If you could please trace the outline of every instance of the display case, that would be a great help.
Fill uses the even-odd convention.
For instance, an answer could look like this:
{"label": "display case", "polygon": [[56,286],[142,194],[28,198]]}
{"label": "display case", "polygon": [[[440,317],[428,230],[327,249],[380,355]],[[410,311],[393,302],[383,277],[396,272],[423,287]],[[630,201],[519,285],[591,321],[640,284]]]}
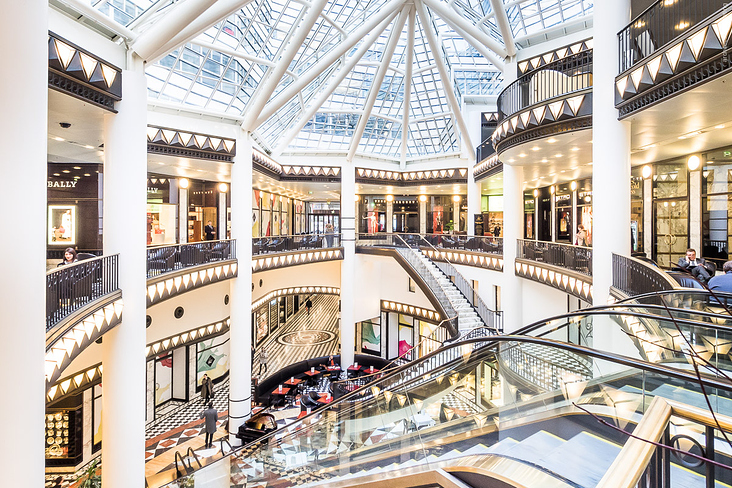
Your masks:
{"label": "display case", "polygon": [[81,409],[57,409],[47,409],[45,416],[45,454],[47,466],[74,466],[80,462],[82,457],[83,433]]}

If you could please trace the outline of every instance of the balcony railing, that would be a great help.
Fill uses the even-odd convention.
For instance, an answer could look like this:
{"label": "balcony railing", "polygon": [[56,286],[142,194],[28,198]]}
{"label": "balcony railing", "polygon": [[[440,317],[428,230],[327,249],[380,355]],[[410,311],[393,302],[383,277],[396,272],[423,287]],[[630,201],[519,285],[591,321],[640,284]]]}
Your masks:
{"label": "balcony railing", "polygon": [[147,248],[147,278],[151,278],[161,274],[199,265],[220,261],[236,259],[236,240],[229,240],[207,241],[194,243],[152,247]]}
{"label": "balcony railing", "polygon": [[612,262],[613,272],[613,287],[620,291],[627,296],[634,296],[652,292],[672,290],[680,286],[662,270],[653,264],[634,258],[613,254]]}
{"label": "balcony railing", "polygon": [[517,240],[517,257],[523,259],[544,263],[580,273],[588,276],[592,276],[592,249],[587,247],[549,242],[529,240]]}
{"label": "balcony railing", "polygon": [[385,233],[375,234],[358,234],[357,246],[400,246],[399,238],[411,246],[426,247],[428,243],[438,249],[450,249],[484,253],[501,256],[503,252],[503,239],[489,236],[477,236],[446,234],[432,234],[398,233],[389,234]]}
{"label": "balcony railing", "polygon": [[619,46],[619,73],[623,73],[644,59],[652,55],[662,47],[668,44],[705,19],[729,4],[729,0],[658,0],[637,17],[625,28],[618,34]]}
{"label": "balcony railing", "polygon": [[67,316],[94,301],[119,289],[118,278],[118,261],[119,255],[115,254],[80,261],[76,263],[63,266],[47,272],[46,277],[47,286],[46,295],[47,319],[47,332]]}
{"label": "balcony railing", "polygon": [[254,238],[252,242],[252,253],[254,256],[262,254],[327,248],[336,248],[341,247],[341,234],[335,233],[326,233],[322,234],[295,235],[289,236],[277,236]]}
{"label": "balcony railing", "polygon": [[499,95],[497,103],[499,112],[506,118],[538,103],[588,89],[592,87],[593,51],[584,51],[558,60],[550,63],[521,77],[510,85]]}

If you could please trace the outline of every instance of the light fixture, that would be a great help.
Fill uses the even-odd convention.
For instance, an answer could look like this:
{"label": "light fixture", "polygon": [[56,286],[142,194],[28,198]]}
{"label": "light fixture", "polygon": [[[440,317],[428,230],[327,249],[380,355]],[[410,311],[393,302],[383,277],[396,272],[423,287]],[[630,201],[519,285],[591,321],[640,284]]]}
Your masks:
{"label": "light fixture", "polygon": [[649,165],[644,165],[642,169],[642,176],[644,179],[648,179],[652,174],[652,167]]}
{"label": "light fixture", "polygon": [[181,178],[179,182],[179,187],[183,189],[187,189],[189,186],[189,180],[186,178]]}
{"label": "light fixture", "polygon": [[456,202],[460,202],[461,197],[459,196],[461,195],[454,195],[453,197],[453,201]]}
{"label": "light fixture", "polygon": [[577,183],[576,181],[572,181],[570,184],[570,187],[572,191],[575,191],[577,188]]}
{"label": "light fixture", "polygon": [[553,195],[555,192],[555,187],[553,184],[550,188],[550,193]]}
{"label": "light fixture", "polygon": [[538,197],[539,192],[538,189],[534,189],[533,194],[533,195],[535,198]]}
{"label": "light fixture", "polygon": [[354,196],[354,200],[357,201],[361,200],[360,199],[360,196],[356,194]]}
{"label": "light fixture", "polygon": [[554,138],[551,138],[546,141],[551,144],[552,144],[557,142],[558,141]]}
{"label": "light fixture", "polygon": [[228,186],[227,184],[222,182],[218,186],[219,191],[222,193],[226,193],[228,190]]}
{"label": "light fixture", "polygon": [[699,157],[695,155],[693,155],[688,158],[687,162],[687,166],[690,171],[694,171],[698,169],[700,166],[701,162]]}
{"label": "light fixture", "polygon": [[393,202],[394,198],[394,196],[390,194],[388,195],[386,195],[386,201],[389,202]]}
{"label": "light fixture", "polygon": [[419,201],[422,202],[426,202],[427,200],[427,196],[425,195],[420,195],[419,197]]}

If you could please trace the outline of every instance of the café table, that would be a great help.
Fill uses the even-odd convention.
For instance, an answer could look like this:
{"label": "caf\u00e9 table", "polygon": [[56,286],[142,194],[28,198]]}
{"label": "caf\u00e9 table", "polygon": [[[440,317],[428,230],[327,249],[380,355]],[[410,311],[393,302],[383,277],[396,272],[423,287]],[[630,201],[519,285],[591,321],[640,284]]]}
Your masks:
{"label": "caf\u00e9 table", "polygon": [[273,406],[275,405],[284,404],[284,400],[286,395],[290,392],[291,388],[277,388],[270,394],[272,401],[270,402]]}

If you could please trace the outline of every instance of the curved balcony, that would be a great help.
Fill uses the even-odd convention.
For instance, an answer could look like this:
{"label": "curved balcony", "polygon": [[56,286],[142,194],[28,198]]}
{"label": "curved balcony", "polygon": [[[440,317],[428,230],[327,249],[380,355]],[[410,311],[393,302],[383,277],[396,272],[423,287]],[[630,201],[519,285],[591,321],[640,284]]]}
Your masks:
{"label": "curved balcony", "polygon": [[231,240],[208,241],[196,243],[151,247],[147,251],[147,303],[148,307],[184,292],[216,282],[237,276],[238,265],[236,258],[236,240]]}
{"label": "curved balcony", "polygon": [[109,330],[121,322],[122,306],[122,295],[118,281],[118,264],[119,258],[117,254],[85,260],[58,268],[47,273],[46,307],[47,311],[45,367],[47,386],[56,381],[66,366],[82,351]]}
{"label": "curved balcony", "polygon": [[517,258],[515,264],[515,271],[516,275],[541,283],[546,284],[588,302],[592,303],[592,248],[559,243],[528,240],[517,240]]}
{"label": "curved balcony", "polygon": [[656,292],[676,290],[682,288],[678,283],[656,265],[636,258],[613,254],[612,266],[613,270],[613,284],[610,292],[617,298],[622,299],[633,296]]}
{"label": "curved balcony", "polygon": [[506,88],[498,97],[498,107],[504,119],[493,134],[493,144],[499,154],[508,148],[531,140],[565,132],[591,127],[593,50],[586,50],[548,63],[522,76]]}
{"label": "curved balcony", "polygon": [[341,246],[341,234],[332,233],[312,234],[292,236],[277,236],[254,238],[252,242],[252,272],[258,272],[290,266],[319,262],[343,259],[343,250]]}

